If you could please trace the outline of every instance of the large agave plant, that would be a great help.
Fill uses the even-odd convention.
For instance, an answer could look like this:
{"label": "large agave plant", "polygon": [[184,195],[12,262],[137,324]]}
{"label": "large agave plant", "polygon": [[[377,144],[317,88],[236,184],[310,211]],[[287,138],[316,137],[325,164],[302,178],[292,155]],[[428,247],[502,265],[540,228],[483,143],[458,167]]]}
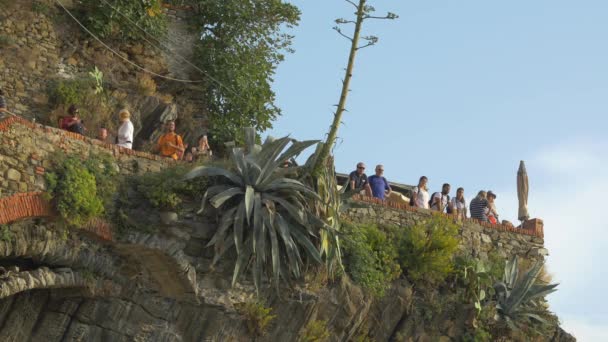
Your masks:
{"label": "large agave plant", "polygon": [[494,286],[497,302],[497,314],[495,318],[499,321],[503,321],[510,328],[517,331],[522,327],[530,324],[537,324],[546,325],[550,323],[542,317],[546,311],[542,305],[541,300],[547,295],[555,291],[558,284],[539,284],[537,280],[543,265],[543,263],[537,261],[522,277],[519,277],[518,262],[517,255],[506,264],[505,271],[502,282],[497,282]]}
{"label": "large agave plant", "polygon": [[232,284],[235,284],[243,270],[250,265],[255,285],[259,292],[262,275],[271,273],[275,284],[278,288],[280,278],[286,279],[291,275],[299,278],[303,264],[302,251],[316,262],[321,262],[321,256],[312,241],[319,233],[324,223],[309,212],[309,201],[319,200],[319,195],[299,181],[288,176],[294,172],[293,168],[282,168],[283,163],[318,142],[312,141],[298,142],[286,137],[275,140],[269,137],[262,145],[255,144],[255,133],[253,129],[246,129],[246,149],[236,148],[232,149],[231,169],[206,166],[197,167],[187,174],[186,178],[218,176],[223,180],[222,184],[210,187],[205,194],[200,212],[204,210],[207,203],[223,212],[216,232],[209,244],[216,246],[216,256],[214,262],[218,261],[222,254],[233,247],[237,250],[238,257],[234,268]]}

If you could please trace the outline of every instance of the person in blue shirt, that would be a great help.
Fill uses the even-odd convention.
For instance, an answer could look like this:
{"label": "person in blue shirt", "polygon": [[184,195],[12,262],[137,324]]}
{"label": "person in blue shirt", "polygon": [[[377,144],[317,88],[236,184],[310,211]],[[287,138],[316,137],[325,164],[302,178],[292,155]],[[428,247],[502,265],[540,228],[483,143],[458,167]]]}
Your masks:
{"label": "person in blue shirt", "polygon": [[375,171],[375,175],[368,177],[368,182],[370,186],[372,191],[373,197],[384,200],[386,196],[389,196],[392,190],[388,183],[387,179],[383,175],[384,169],[383,165],[377,165]]}

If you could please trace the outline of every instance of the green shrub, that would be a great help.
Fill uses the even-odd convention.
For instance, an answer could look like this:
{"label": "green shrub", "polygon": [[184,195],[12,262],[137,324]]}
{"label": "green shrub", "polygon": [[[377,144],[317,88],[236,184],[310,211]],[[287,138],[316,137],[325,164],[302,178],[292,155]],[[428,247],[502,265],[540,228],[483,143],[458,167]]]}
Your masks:
{"label": "green shrub", "polygon": [[67,79],[65,80],[56,80],[49,83],[48,91],[49,99],[52,105],[57,106],[61,105],[68,106],[72,104],[81,105],[83,104],[86,98],[88,90],[91,88],[91,80],[87,79]]}
{"label": "green shrub", "polygon": [[[136,26],[142,27],[145,31],[158,38],[162,38],[166,30],[166,21],[162,9],[160,0],[108,0],[112,7],[109,6],[102,2],[95,0],[81,0],[81,17],[88,29],[103,38],[112,37],[126,39],[141,39],[142,35],[146,35]],[[129,20],[124,17],[118,13],[124,14]]]}
{"label": "green shrub", "polygon": [[257,336],[261,336],[265,335],[268,326],[276,316],[271,314],[272,308],[268,308],[263,305],[265,304],[255,301],[243,303],[239,305],[235,305],[238,312],[243,315],[246,321],[250,333]]}
{"label": "green shrub", "polygon": [[69,224],[78,225],[86,223],[89,219],[99,216],[104,212],[103,202],[97,193],[97,186],[94,174],[90,172],[80,159],[73,157],[67,157],[61,164],[57,165],[54,171],[46,173],[47,185],[48,191],[52,198],[62,218]]}
{"label": "green shrub", "polygon": [[344,224],[343,252],[345,256],[345,263],[347,271],[356,283],[369,290],[376,296],[380,297],[384,296],[385,290],[390,287],[391,281],[399,277],[401,270],[397,261],[398,256],[398,252],[392,236],[396,228],[392,227],[384,227],[381,229],[374,225],[360,225]]}
{"label": "green shrub", "polygon": [[207,187],[207,178],[203,177],[187,182],[183,181],[184,175],[189,171],[189,167],[179,166],[176,167],[169,168],[157,173],[148,173],[143,175],[132,177],[132,179],[138,192],[142,194],[148,201],[153,206],[162,210],[178,210],[182,202],[182,195],[194,199],[201,198]]}
{"label": "green shrub", "polygon": [[9,242],[10,242],[14,239],[14,235],[12,231],[10,229],[8,225],[0,225],[0,241]]}
{"label": "green shrub", "polygon": [[309,321],[304,329],[301,334],[300,342],[319,342],[326,341],[330,337],[330,333],[327,327],[327,320],[312,320],[314,321]]}
{"label": "green shrub", "polygon": [[399,262],[403,270],[412,281],[417,282],[437,283],[442,281],[449,275],[453,268],[453,263],[452,259],[458,245],[458,226],[448,219],[440,217],[436,217],[410,227],[405,227],[401,232],[398,244]]}
{"label": "green shrub", "polygon": [[116,176],[118,172],[110,155],[105,154],[89,156],[85,161],[75,156],[68,156],[57,154],[51,157],[54,162],[54,170],[45,174],[49,196],[53,198],[59,212],[66,222],[76,225],[82,224],[92,218],[101,216],[112,204],[113,197],[116,192],[117,184]]}

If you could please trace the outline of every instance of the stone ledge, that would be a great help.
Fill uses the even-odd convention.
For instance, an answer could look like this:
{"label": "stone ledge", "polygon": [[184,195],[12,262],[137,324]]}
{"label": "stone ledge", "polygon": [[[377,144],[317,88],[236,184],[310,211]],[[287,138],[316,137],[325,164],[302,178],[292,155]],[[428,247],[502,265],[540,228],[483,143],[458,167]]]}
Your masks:
{"label": "stone ledge", "polygon": [[179,162],[167,157],[163,157],[142,151],[138,151],[118,146],[114,144],[106,143],[79,134],[48,126],[31,122],[19,116],[11,115],[3,119],[1,114],[0,116],[0,132],[8,130],[14,124],[19,124],[35,131],[41,132],[45,134],[54,134],[74,140],[79,140],[90,144],[99,146],[112,152],[115,156],[124,155],[134,156],[151,160],[164,162],[170,164],[178,164]]}
{"label": "stone ledge", "polygon": [[[408,204],[404,204],[386,201],[371,197],[359,195],[352,196],[355,201],[356,201],[404,211],[417,212],[429,215],[439,215],[445,217],[453,217],[455,216],[444,213],[413,207]],[[497,224],[492,224],[487,222],[483,222],[476,219],[467,218],[463,221],[479,224],[481,226],[501,231],[544,238],[544,233],[542,223],[538,224],[535,224],[533,228],[525,225],[523,228],[517,228],[509,225]]]}

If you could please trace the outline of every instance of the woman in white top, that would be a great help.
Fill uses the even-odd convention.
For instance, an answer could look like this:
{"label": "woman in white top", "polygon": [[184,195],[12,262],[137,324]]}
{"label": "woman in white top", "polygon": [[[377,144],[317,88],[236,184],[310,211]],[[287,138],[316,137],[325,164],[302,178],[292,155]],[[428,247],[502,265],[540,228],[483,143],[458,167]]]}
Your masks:
{"label": "woman in white top", "polygon": [[448,209],[448,214],[454,214],[460,218],[467,218],[467,205],[466,200],[464,197],[464,190],[461,186],[457,191],[456,197],[452,198],[449,204]]}
{"label": "woman in white top", "polygon": [[119,113],[120,120],[121,124],[118,130],[117,139],[117,145],[123,147],[131,149],[133,140],[134,128],[133,124],[130,120],[130,113],[127,109],[122,109]]}
{"label": "woman in white top", "polygon": [[428,179],[426,176],[422,176],[419,181],[418,186],[412,190],[413,202],[414,206],[421,208],[429,209],[429,203],[430,197],[428,191],[427,182],[428,184]]}

